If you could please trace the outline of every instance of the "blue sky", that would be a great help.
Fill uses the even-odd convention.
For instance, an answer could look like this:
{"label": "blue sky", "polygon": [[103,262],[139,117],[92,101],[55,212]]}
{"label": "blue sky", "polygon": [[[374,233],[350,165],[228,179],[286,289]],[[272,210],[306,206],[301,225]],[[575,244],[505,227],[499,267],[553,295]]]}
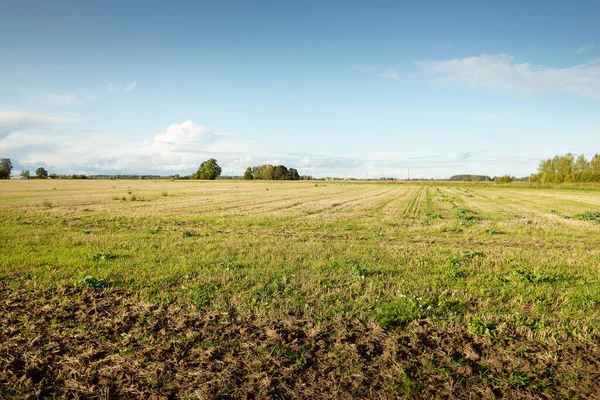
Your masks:
{"label": "blue sky", "polygon": [[265,163],[281,163],[315,176],[378,177],[382,175],[405,178],[409,167],[412,177],[434,178],[466,173],[530,175],[540,159],[568,152],[590,155],[600,151],[600,8],[598,1],[466,1],[460,2],[336,1],[100,2],[18,2],[4,3],[0,15],[0,156],[12,158],[16,170],[44,165],[53,173],[191,173],[209,156],[217,159],[226,173],[242,174],[245,167]]}

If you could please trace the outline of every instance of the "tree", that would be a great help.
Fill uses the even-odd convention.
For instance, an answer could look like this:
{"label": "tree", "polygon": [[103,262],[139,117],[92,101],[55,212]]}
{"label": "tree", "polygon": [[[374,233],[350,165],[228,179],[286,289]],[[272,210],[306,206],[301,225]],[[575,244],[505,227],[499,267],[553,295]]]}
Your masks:
{"label": "tree", "polygon": [[222,170],[215,159],[212,158],[203,162],[195,173],[191,175],[191,179],[214,180],[221,175]]}
{"label": "tree", "polygon": [[42,167],[40,167],[36,170],[36,174],[37,178],[41,179],[49,177],[48,176],[48,172]]}
{"label": "tree", "polygon": [[576,158],[570,152],[563,156],[556,156],[550,159],[542,160],[539,165],[537,174],[531,176],[531,181],[539,183],[557,183],[596,182],[600,182],[600,155],[595,154],[589,162],[583,154]]}
{"label": "tree", "polygon": [[2,158],[0,161],[0,179],[9,179],[11,174],[12,169],[13,167],[10,159],[6,158]]}
{"label": "tree", "polygon": [[252,169],[249,167],[248,167],[245,172],[244,175],[244,180],[252,180],[253,178]]}
{"label": "tree", "polygon": [[246,174],[251,174],[253,180],[299,180],[300,176],[298,172],[294,167],[289,169],[283,165],[274,166],[270,164],[263,164],[265,165],[256,166],[251,169],[249,168],[246,170]]}
{"label": "tree", "polygon": [[491,181],[491,177],[484,175],[462,174],[460,175],[454,175],[450,177],[451,182],[452,181]]}
{"label": "tree", "polygon": [[288,174],[289,174],[288,170],[285,166],[281,165],[276,165],[273,171],[273,179],[276,180],[285,180],[289,178]]}
{"label": "tree", "polygon": [[494,177],[494,183],[501,184],[513,182],[511,181],[515,180],[515,178],[508,175],[503,175],[505,176],[500,176]]}
{"label": "tree", "polygon": [[30,171],[28,170],[23,170],[22,172],[21,170],[20,176],[25,177],[23,178],[29,179],[30,177]]}
{"label": "tree", "polygon": [[300,176],[298,172],[295,168],[290,168],[289,171],[289,179],[292,180],[299,180],[300,178]]}

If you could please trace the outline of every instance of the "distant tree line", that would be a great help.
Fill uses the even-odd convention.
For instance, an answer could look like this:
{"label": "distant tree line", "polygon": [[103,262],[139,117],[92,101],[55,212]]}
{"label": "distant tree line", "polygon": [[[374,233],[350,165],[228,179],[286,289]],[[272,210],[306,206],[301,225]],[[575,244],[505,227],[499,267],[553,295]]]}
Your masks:
{"label": "distant tree line", "polygon": [[517,178],[507,175],[503,175],[505,176],[497,176],[493,178],[494,183],[502,184],[506,183],[510,183],[517,180]]}
{"label": "distant tree line", "polygon": [[[588,161],[583,154],[576,158],[571,152],[564,155],[542,160],[539,164],[537,173],[525,178],[518,178],[508,175],[492,177],[486,175],[466,174],[453,175],[449,179],[450,181],[491,182],[502,184],[517,181],[530,181],[536,183],[561,183],[600,182],[600,154],[596,154]],[[88,176],[83,174],[63,175],[48,172],[43,166],[36,169],[34,178],[43,179],[132,179],[200,179],[214,180],[218,178],[225,179],[234,179],[242,177],[221,177],[222,170],[215,159],[212,158],[203,162],[195,173],[187,176],[181,176],[177,174],[168,176],[152,175],[92,175]],[[308,180],[315,179],[311,176],[300,176],[296,168],[288,168],[283,165],[264,164],[259,166],[248,167],[242,178],[246,180]],[[0,158],[0,179],[10,179],[13,167],[10,158]],[[26,178],[32,177],[29,170],[22,170],[20,176]],[[328,180],[337,180],[342,178],[328,178]]]}
{"label": "distant tree line", "polygon": [[486,175],[460,174],[462,175],[455,175],[451,176],[449,180],[452,181],[468,181],[483,182],[487,182],[492,181],[492,178]]}
{"label": "distant tree line", "polygon": [[593,182],[600,182],[600,154],[595,154],[589,162],[583,154],[576,158],[571,152],[563,156],[558,156],[541,161],[538,167],[538,173],[531,176],[531,182],[548,183],[564,183]]}
{"label": "distant tree line", "polygon": [[244,179],[249,180],[300,180],[301,178],[298,172],[295,168],[288,168],[282,165],[278,165],[274,166],[270,164],[266,164],[264,165],[256,166],[252,168],[248,167],[244,174]]}

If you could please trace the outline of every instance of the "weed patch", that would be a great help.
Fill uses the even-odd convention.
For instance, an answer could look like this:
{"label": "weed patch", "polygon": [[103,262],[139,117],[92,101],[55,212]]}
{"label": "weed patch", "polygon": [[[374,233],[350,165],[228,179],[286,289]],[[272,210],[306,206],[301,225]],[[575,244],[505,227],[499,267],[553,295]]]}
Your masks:
{"label": "weed patch", "polygon": [[110,251],[105,251],[107,252],[100,252],[93,255],[92,258],[95,261],[108,261],[117,258],[117,256]]}
{"label": "weed patch", "polygon": [[600,222],[600,212],[594,212],[588,211],[581,214],[577,214],[574,218],[585,221],[591,221]]}
{"label": "weed patch", "polygon": [[104,279],[99,279],[88,275],[87,277],[86,275],[82,281],[82,285],[93,288],[103,288],[108,286],[108,282]]}
{"label": "weed patch", "polygon": [[458,208],[456,209],[455,210],[455,218],[460,221],[464,224],[473,224],[479,221],[480,217],[474,212],[468,209],[464,208]]}

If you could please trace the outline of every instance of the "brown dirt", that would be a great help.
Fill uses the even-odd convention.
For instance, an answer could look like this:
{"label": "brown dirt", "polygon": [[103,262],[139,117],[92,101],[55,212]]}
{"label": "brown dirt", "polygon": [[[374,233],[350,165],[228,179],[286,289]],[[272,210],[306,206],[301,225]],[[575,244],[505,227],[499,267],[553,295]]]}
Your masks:
{"label": "brown dirt", "polygon": [[288,315],[275,318],[249,314],[202,312],[176,305],[152,304],[142,301],[136,294],[115,290],[80,288],[66,288],[54,290],[13,290],[0,286],[0,398],[146,398],[151,399],[190,398],[491,398],[600,398],[600,350],[596,344],[575,342],[551,343],[532,342],[523,337],[503,341],[475,336],[463,327],[439,328],[426,321],[418,321],[403,329],[383,329],[375,324],[357,320],[316,323]]}

